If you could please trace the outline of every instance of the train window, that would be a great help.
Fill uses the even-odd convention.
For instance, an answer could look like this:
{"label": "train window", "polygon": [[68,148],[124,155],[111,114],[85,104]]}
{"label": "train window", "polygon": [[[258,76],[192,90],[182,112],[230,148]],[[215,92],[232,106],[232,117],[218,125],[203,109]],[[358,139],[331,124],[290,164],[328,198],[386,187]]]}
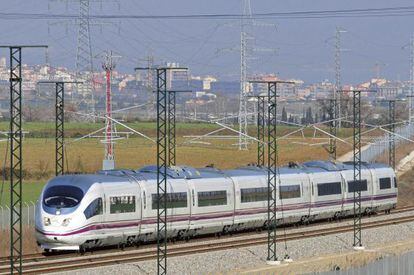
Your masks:
{"label": "train window", "polygon": [[301,197],[301,194],[300,185],[290,185],[286,186],[280,186],[280,190],[279,197],[281,199],[285,199],[296,198]]}
{"label": "train window", "polygon": [[147,192],[143,191],[143,206],[145,210],[146,208],[146,193]]}
{"label": "train window", "polygon": [[343,193],[342,192],[341,189],[341,182],[334,182],[330,183],[323,183],[317,184],[318,197],[319,196],[334,195]]}
{"label": "train window", "polygon": [[368,187],[367,180],[361,180],[360,184],[358,184],[358,181],[357,181],[351,180],[353,181],[348,181],[348,192],[351,193],[359,191],[367,191],[368,189]]}
{"label": "train window", "polygon": [[201,207],[211,206],[222,205],[226,205],[227,203],[227,194],[226,190],[221,190],[223,191],[208,191],[198,192],[198,206]]}
{"label": "train window", "polygon": [[114,197],[109,197],[110,203],[110,213],[112,214],[125,213],[135,212],[136,207],[135,196],[118,196]]}
{"label": "train window", "polygon": [[[176,192],[174,193],[167,193],[167,197],[166,195],[167,200],[166,202],[167,208],[183,208],[187,207],[187,193],[185,192]],[[152,209],[157,209],[158,200],[157,199],[157,194],[152,194]]]}
{"label": "train window", "polygon": [[74,207],[78,205],[82,199],[84,195],[83,191],[79,188],[74,186],[59,185],[61,186],[54,186],[47,188],[44,194],[44,199],[43,201],[45,205],[49,207],[64,208],[69,208]]}
{"label": "train window", "polygon": [[391,178],[381,178],[379,179],[380,189],[390,189],[391,187]]}
{"label": "train window", "polygon": [[394,187],[397,188],[397,180],[395,176],[394,179]]}
{"label": "train window", "polygon": [[102,198],[97,198],[89,204],[87,208],[85,209],[84,214],[86,218],[87,219],[88,219],[94,216],[103,214],[103,207]]}
{"label": "train window", "polygon": [[254,202],[263,201],[267,201],[268,197],[268,188],[266,187],[261,187],[257,188],[245,188],[241,189],[241,203]]}

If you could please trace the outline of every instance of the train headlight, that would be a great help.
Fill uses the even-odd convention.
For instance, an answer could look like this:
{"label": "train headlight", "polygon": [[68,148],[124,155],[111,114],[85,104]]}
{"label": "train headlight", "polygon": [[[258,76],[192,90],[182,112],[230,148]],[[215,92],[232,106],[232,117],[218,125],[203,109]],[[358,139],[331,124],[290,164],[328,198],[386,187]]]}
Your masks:
{"label": "train headlight", "polygon": [[67,218],[63,220],[62,225],[62,226],[66,226],[70,223],[71,219],[72,218]]}
{"label": "train headlight", "polygon": [[51,224],[50,218],[46,217],[44,217],[44,225],[47,226]]}

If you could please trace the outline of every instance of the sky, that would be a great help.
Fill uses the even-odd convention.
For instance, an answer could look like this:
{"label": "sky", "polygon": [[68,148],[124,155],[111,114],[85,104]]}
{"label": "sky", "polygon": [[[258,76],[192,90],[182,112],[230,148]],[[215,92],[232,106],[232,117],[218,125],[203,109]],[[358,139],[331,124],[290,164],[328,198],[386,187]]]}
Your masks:
{"label": "sky", "polygon": [[[398,80],[409,80],[409,63],[410,53],[408,45],[412,34],[413,16],[397,17],[298,19],[278,19],[256,20],[255,26],[249,29],[249,33],[254,39],[249,40],[255,49],[248,60],[249,68],[249,75],[269,73],[273,73],[285,79],[295,78],[303,80],[308,83],[326,80],[334,81],[334,37],[337,26],[347,31],[342,34],[341,70],[342,83],[358,83],[376,76],[377,72],[374,68],[379,68],[380,77]],[[133,72],[133,68],[144,65],[143,61],[147,55],[154,55],[157,63],[166,62],[176,62],[189,67],[193,75],[212,75],[224,79],[238,79],[240,72],[240,20],[204,20],[119,19],[111,21],[94,22],[91,26],[91,37],[96,71],[101,69],[101,55],[106,50],[112,50],[122,56],[117,65],[121,72]],[[64,66],[75,69],[76,59],[77,28],[74,22],[58,20],[8,20],[0,19],[0,44],[49,44],[50,63],[55,67]],[[241,0],[211,0],[207,1],[191,0],[153,0],[149,1],[127,0],[111,1],[102,0],[102,6],[98,3],[91,4],[91,14],[164,15],[242,13]],[[412,6],[412,1],[392,0],[292,0],[286,1],[264,0],[251,0],[252,13],[393,7]],[[68,4],[59,0],[0,0],[0,12],[75,14],[79,11],[75,0],[69,0]],[[44,54],[42,50],[33,50],[25,49],[23,55],[24,63],[34,64],[44,62]],[[8,51],[0,50],[0,56],[6,56]]]}

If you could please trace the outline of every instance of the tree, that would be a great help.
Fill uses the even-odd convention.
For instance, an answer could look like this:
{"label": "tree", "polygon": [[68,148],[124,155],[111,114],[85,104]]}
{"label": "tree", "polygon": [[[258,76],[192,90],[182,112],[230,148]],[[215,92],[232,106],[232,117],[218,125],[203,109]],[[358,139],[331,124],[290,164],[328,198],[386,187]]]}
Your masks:
{"label": "tree", "polygon": [[307,111],[306,112],[306,116],[305,123],[308,124],[312,124],[313,122],[313,116],[311,107],[308,107]]}
{"label": "tree", "polygon": [[286,111],[285,106],[283,106],[282,113],[282,121],[287,122],[288,120],[288,116]]}

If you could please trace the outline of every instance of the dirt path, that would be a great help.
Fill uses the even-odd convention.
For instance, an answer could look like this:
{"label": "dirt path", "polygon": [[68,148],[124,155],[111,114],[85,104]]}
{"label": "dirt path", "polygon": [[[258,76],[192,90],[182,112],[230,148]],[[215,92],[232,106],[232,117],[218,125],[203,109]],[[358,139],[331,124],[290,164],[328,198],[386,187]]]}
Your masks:
{"label": "dirt path", "polygon": [[362,251],[350,251],[343,253],[325,255],[301,260],[288,264],[283,264],[279,266],[265,266],[253,268],[249,270],[237,270],[237,272],[231,272],[228,274],[302,274],[332,271],[335,270],[345,270],[351,267],[361,267],[380,259],[391,256],[399,256],[413,250],[414,244],[414,239],[409,239],[399,242],[389,243]]}
{"label": "dirt path", "polygon": [[[338,161],[342,162],[351,161],[353,160],[353,150],[350,151],[343,155],[338,158]],[[370,144],[366,145],[361,148],[361,152],[362,152],[369,148],[370,146]]]}
{"label": "dirt path", "polygon": [[414,165],[414,151],[411,152],[411,153],[399,161],[399,162],[396,168],[396,172],[398,177],[402,176],[404,174],[412,169]]}

